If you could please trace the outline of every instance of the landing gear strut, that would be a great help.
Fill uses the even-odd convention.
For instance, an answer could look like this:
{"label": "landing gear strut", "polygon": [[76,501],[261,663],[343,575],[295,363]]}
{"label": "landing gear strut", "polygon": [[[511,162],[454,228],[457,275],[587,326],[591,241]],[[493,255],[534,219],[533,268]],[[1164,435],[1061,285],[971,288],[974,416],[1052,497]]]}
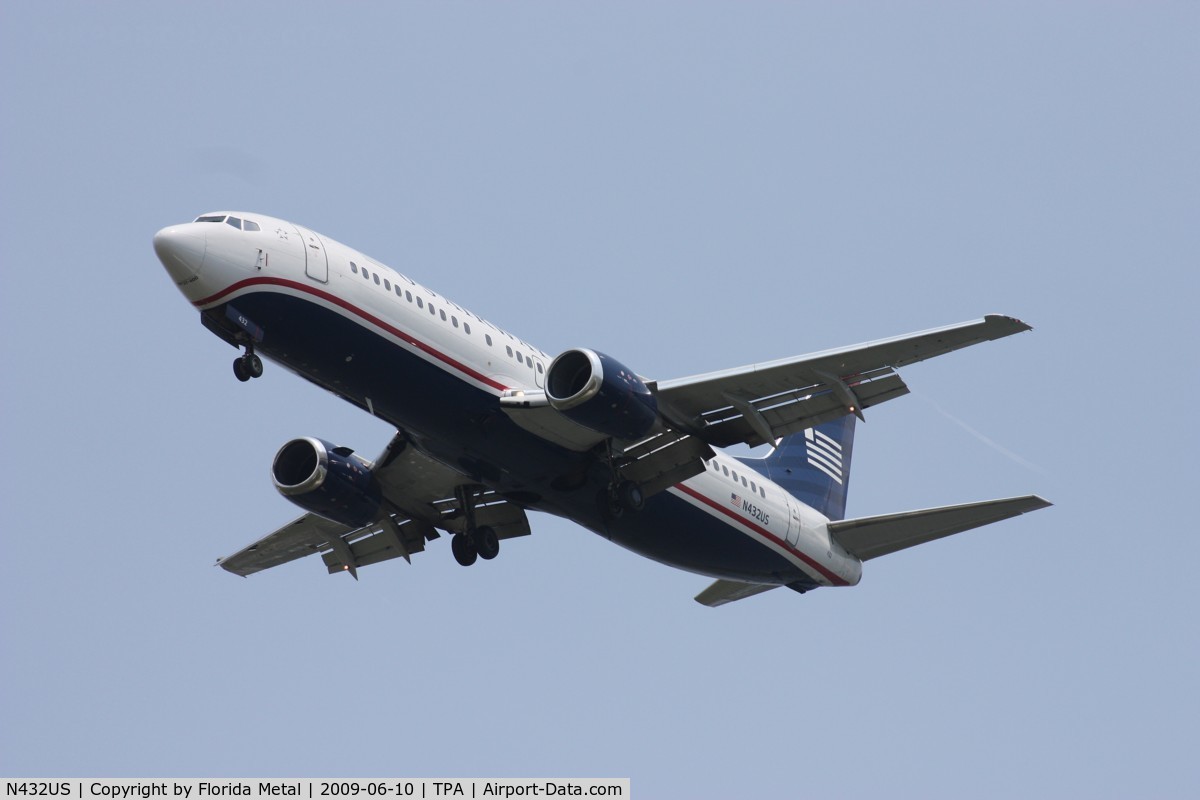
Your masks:
{"label": "landing gear strut", "polygon": [[263,365],[259,356],[253,352],[253,345],[248,345],[246,354],[234,360],[233,365],[233,370],[235,375],[239,381],[244,382],[248,381],[253,378],[261,377],[263,373]]}

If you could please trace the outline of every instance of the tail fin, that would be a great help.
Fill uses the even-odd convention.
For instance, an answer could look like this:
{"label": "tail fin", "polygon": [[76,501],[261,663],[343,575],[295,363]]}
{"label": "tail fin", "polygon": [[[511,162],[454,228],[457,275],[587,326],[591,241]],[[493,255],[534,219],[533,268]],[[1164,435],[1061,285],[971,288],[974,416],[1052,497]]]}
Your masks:
{"label": "tail fin", "polygon": [[844,519],[850,472],[856,418],[851,414],[785,437],[769,455],[760,459],[744,458],[740,460],[757,470],[798,499],[833,520]]}

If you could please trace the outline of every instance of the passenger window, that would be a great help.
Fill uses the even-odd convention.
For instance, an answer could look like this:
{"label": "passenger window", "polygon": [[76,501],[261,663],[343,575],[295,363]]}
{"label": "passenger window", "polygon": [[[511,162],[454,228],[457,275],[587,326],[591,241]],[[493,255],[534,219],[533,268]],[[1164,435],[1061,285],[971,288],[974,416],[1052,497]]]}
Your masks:
{"label": "passenger window", "polygon": [[730,473],[729,472],[728,468],[722,465],[721,469],[725,476],[728,477]]}
{"label": "passenger window", "polygon": [[407,301],[411,303],[413,301],[413,297],[410,291],[405,291],[405,297]]}
{"label": "passenger window", "polygon": [[735,483],[738,481],[738,476],[736,472],[737,471],[734,471],[730,473],[732,478]]}
{"label": "passenger window", "polygon": [[357,266],[354,262],[350,262],[350,266],[352,273],[357,274],[358,270]]}
{"label": "passenger window", "polygon": [[761,497],[766,498],[765,488],[761,487],[759,489],[759,493]]}
{"label": "passenger window", "polygon": [[747,479],[743,475],[740,480],[743,486],[748,488],[748,484]]}
{"label": "passenger window", "polygon": [[394,288],[395,294],[401,299],[403,299],[403,292],[397,283]]}
{"label": "passenger window", "polygon": [[226,223],[237,229],[241,229],[241,219],[231,216],[226,219]]}
{"label": "passenger window", "polygon": [[513,351],[511,347],[506,345],[506,350],[507,354],[510,358],[514,355]]}
{"label": "passenger window", "polygon": [[361,273],[364,278],[365,279],[369,280],[370,276],[368,270],[364,267],[361,272]]}
{"label": "passenger window", "polygon": [[524,360],[523,356],[520,352],[516,352],[516,359],[518,363],[523,364],[524,364]]}
{"label": "passenger window", "polygon": [[377,285],[381,284],[380,283],[380,278],[378,272],[373,275],[374,283]]}
{"label": "passenger window", "polygon": [[423,300],[418,295],[416,298],[416,303],[418,308],[423,308]]}
{"label": "passenger window", "polygon": [[245,220],[243,223],[243,229],[246,231],[251,231],[256,232],[261,230],[260,226],[256,222]]}
{"label": "passenger window", "polygon": [[429,306],[429,310],[431,314],[431,315],[436,316],[437,311],[436,311],[435,307],[431,304]]}
{"label": "passenger window", "polygon": [[383,283],[384,283],[384,287],[386,291],[391,291],[391,285],[389,280],[385,279]]}
{"label": "passenger window", "polygon": [[444,309],[439,310],[439,315],[442,321],[446,321],[447,317],[446,313]]}
{"label": "passenger window", "polygon": [[451,316],[451,320],[453,327],[457,328],[459,327],[459,323],[456,316]]}
{"label": "passenger window", "polygon": [[466,334],[470,335],[471,332],[469,324],[464,321],[463,326],[464,330]]}
{"label": "passenger window", "polygon": [[486,344],[490,347],[493,345],[492,336],[491,338],[490,334],[485,334],[485,340]]}
{"label": "passenger window", "polygon": [[751,480],[750,485],[751,491],[757,493],[757,488],[754,482],[752,481]]}
{"label": "passenger window", "polygon": [[542,373],[545,371],[541,362],[537,362],[536,367],[538,373]]}

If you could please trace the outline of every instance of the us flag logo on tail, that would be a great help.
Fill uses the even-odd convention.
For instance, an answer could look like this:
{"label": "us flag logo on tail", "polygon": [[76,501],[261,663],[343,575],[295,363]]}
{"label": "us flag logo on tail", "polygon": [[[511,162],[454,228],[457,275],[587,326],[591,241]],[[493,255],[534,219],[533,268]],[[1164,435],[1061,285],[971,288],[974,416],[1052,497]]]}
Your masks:
{"label": "us flag logo on tail", "polygon": [[814,429],[808,429],[804,431],[806,443],[807,462],[827,475],[839,484],[843,484],[842,463],[842,446],[832,438]]}

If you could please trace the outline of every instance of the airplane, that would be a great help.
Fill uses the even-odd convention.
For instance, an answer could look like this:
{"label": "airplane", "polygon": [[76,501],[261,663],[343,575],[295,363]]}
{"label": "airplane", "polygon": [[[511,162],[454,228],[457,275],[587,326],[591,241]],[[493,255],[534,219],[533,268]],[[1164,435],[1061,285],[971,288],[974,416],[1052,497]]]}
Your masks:
{"label": "airplane", "polygon": [[[530,509],[564,517],[636,553],[714,581],[694,599],[715,607],[783,586],[800,593],[821,587],[858,585],[864,561],[1051,505],[1037,494],[859,518],[845,518],[855,426],[867,410],[909,392],[896,369],[965,347],[1032,329],[1017,319],[1000,315],[841,348],[682,378],[649,380],[609,355],[581,346],[552,356],[385,265],[309,228],[252,212],[216,211],[158,231],[152,242],[158,259],[208,330],[240,351],[232,370],[243,383],[263,376],[263,356],[396,427],[395,435],[374,461],[318,437],[299,437],[284,444],[271,464],[274,486],[304,514],[216,564],[241,577],[318,553],[329,573],[348,572],[388,559],[410,558],[447,533],[455,560],[465,566],[498,556],[501,541],[530,534]],[[763,457],[728,455],[723,449],[738,445],[772,447]]]}

